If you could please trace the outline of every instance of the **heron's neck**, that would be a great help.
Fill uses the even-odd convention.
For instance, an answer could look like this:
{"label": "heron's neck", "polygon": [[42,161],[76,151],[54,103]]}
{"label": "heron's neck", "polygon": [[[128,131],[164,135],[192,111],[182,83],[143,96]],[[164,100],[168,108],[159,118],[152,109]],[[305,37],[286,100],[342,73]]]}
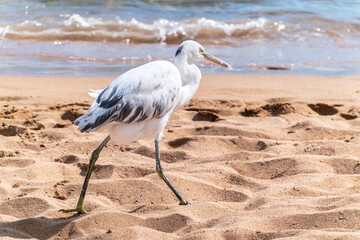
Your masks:
{"label": "heron's neck", "polygon": [[201,78],[201,74],[199,69],[193,64],[189,64],[188,61],[187,55],[181,53],[175,58],[174,63],[178,69],[181,75],[181,78],[183,85],[192,84],[198,84]]}
{"label": "heron's neck", "polygon": [[181,75],[182,85],[181,91],[182,97],[178,107],[179,108],[183,106],[188,103],[195,93],[199,85],[201,77],[201,73],[198,67],[197,67],[193,64],[189,64],[187,60],[187,56],[184,54],[180,54],[175,58],[174,62],[177,68],[178,68]]}

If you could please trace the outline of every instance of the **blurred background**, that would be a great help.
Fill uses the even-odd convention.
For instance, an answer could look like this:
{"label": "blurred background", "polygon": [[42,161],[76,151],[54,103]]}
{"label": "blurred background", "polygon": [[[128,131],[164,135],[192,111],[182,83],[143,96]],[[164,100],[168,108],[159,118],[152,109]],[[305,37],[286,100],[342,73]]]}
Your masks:
{"label": "blurred background", "polygon": [[[265,0],[251,1],[180,0],[168,1],[164,0],[132,1],[99,0],[0,0],[0,75],[59,76],[117,76],[129,69],[150,61],[159,59],[172,60],[178,46],[183,40],[190,39],[196,40],[210,52],[233,65],[235,69],[230,73],[245,74],[294,74],[317,75],[349,75],[360,74],[360,1],[308,0],[269,1]],[[203,73],[227,72],[225,69],[212,65],[211,69],[205,62],[200,64]]]}

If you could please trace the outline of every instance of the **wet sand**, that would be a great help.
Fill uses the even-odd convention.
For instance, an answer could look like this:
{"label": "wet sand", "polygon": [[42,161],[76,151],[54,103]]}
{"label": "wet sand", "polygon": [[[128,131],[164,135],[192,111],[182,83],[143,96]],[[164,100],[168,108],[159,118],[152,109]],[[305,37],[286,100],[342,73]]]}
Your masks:
{"label": "wet sand", "polygon": [[205,75],[195,96],[191,102],[172,116],[164,132],[164,138],[160,146],[162,163],[168,178],[192,205],[180,206],[177,199],[155,172],[154,147],[152,141],[140,141],[124,146],[117,146],[111,141],[101,154],[90,182],[84,205],[89,214],[84,215],[60,213],[58,209],[75,207],[80,192],[91,153],[107,135],[104,131],[87,134],[79,132],[73,124],[75,119],[86,111],[93,99],[87,95],[88,89],[98,89],[106,87],[113,79],[105,78],[0,77],[0,236],[5,239],[256,239],[359,239],[360,221],[360,136],[360,77],[266,76],[224,75]]}

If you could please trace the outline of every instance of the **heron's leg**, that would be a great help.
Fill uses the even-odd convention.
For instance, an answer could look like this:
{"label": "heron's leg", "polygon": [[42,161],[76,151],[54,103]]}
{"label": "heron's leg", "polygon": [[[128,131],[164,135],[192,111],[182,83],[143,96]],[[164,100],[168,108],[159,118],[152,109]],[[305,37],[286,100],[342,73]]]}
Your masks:
{"label": "heron's leg", "polygon": [[180,205],[187,205],[188,203],[181,195],[172,184],[168,179],[163,172],[163,168],[161,167],[160,160],[159,142],[160,141],[155,140],[156,161],[156,170],[158,174],[165,182],[176,196],[180,201]]}
{"label": "heron's leg", "polygon": [[109,134],[105,139],[93,152],[91,156],[90,160],[85,179],[79,199],[77,205],[75,209],[61,209],[60,211],[67,213],[72,212],[77,212],[82,214],[86,214],[87,213],[82,207],[84,199],[92,171],[96,161],[97,161],[98,158],[101,151],[109,141],[111,138]]}

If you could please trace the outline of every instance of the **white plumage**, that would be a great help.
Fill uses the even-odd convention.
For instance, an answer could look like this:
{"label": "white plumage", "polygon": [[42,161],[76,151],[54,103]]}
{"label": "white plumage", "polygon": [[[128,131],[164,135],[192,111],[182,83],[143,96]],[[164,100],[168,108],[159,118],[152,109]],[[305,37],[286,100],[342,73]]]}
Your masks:
{"label": "white plumage", "polygon": [[166,177],[160,164],[159,142],[163,136],[163,130],[172,113],[187,103],[195,93],[199,85],[201,77],[201,73],[198,67],[193,64],[189,64],[187,60],[201,60],[205,59],[231,69],[230,65],[204,51],[204,48],[196,42],[192,41],[185,41],[179,47],[175,55],[174,64],[167,61],[156,61],[148,63],[128,71],[121,75],[103,90],[91,90],[89,95],[96,98],[86,113],[75,121],[75,125],[78,125],[81,132],[90,132],[106,126],[109,132],[109,134],[96,150],[93,152],[81,194],[76,209],[62,210],[65,212],[72,212],[87,213],[82,208],[82,206],[91,172],[100,152],[111,138],[119,144],[125,144],[140,139],[155,139],[156,165],[156,170],[159,175],[167,184],[180,201],[180,203],[185,205],[188,203],[180,194]]}
{"label": "white plumage", "polygon": [[173,111],[177,106],[181,97],[181,86],[182,84],[179,71],[172,63],[165,61],[155,61],[135,68],[123,74],[114,81],[104,90],[94,90],[88,94],[96,98],[86,114],[76,120],[75,124],[79,126],[79,130],[89,132],[100,128],[107,124],[107,128],[112,139],[119,144],[125,144],[140,139],[146,139],[155,138],[160,140],[162,136],[162,131],[165,126],[168,119]]}
{"label": "white plumage", "polygon": [[199,60],[210,56],[219,63],[224,65],[224,62],[206,53],[201,45],[193,41],[185,41],[179,48],[176,55],[174,64],[167,61],[154,61],[130,70],[121,75],[115,80],[104,90],[93,90],[88,94],[96,98],[86,114],[76,120],[75,124],[79,126],[79,130],[83,132],[90,132],[107,125],[111,138],[119,144],[125,144],[142,138],[143,139],[155,138],[157,140],[161,140],[162,136],[162,132],[172,112],[185,105],[191,98],[197,90],[201,77],[201,71],[193,64],[188,64],[189,59]]}

